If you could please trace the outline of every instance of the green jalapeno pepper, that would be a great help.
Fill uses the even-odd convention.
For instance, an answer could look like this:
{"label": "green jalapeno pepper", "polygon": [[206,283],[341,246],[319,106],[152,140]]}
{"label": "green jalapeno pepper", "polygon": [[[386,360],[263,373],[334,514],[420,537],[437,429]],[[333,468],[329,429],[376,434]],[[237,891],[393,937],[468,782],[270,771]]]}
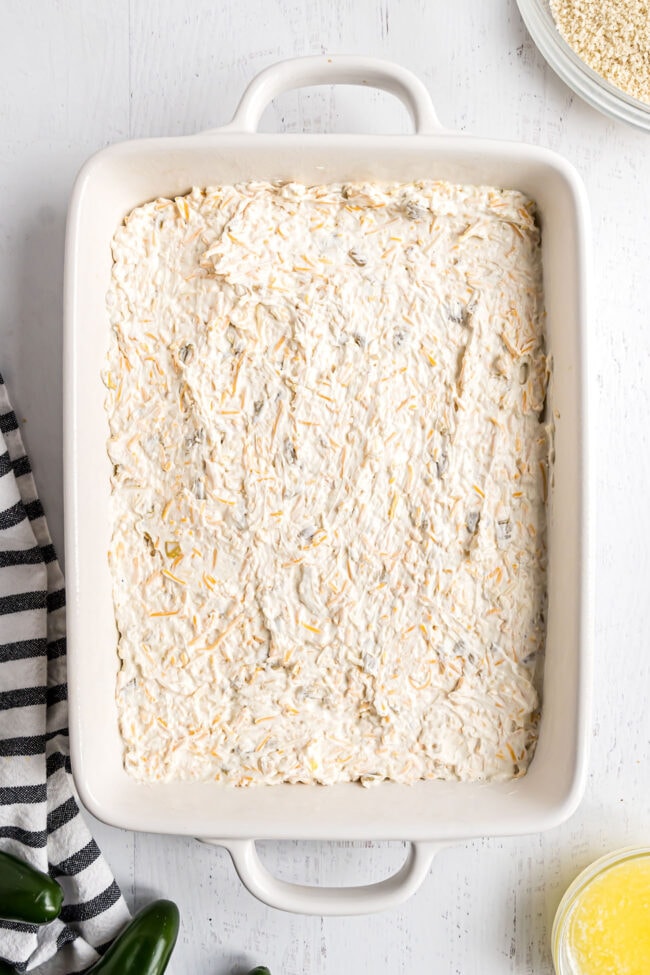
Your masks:
{"label": "green jalapeno pepper", "polygon": [[269,969],[265,966],[257,966],[248,973],[248,975],[271,975]]}
{"label": "green jalapeno pepper", "polygon": [[169,900],[158,900],[149,904],[138,913],[117,938],[98,962],[88,971],[87,975],[161,975],[166,969],[177,939],[179,927],[179,914],[177,906]]}
{"label": "green jalapeno pepper", "polygon": [[0,852],[0,919],[37,924],[45,924],[58,917],[62,907],[63,893],[60,886],[46,874],[32,867],[25,862],[7,853]]}

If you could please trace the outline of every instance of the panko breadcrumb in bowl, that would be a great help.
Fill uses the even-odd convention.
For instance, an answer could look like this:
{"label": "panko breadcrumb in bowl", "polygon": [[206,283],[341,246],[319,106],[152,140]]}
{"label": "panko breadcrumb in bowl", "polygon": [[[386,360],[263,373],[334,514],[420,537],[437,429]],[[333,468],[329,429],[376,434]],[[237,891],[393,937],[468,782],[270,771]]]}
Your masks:
{"label": "panko breadcrumb in bowl", "polygon": [[563,81],[587,102],[606,115],[650,131],[650,22],[646,4],[635,0],[608,0],[604,3],[595,3],[588,0],[517,0],[520,12],[531,36],[544,58]]}
{"label": "panko breadcrumb in bowl", "polygon": [[214,779],[239,786],[261,783],[414,782],[420,779],[503,780],[524,774],[536,744],[545,626],[546,574],[546,502],[550,445],[543,414],[548,372],[544,341],[541,254],[534,204],[518,191],[420,181],[319,185],[255,182],[193,190],[187,196],[156,200],[132,211],[113,239],[114,272],[108,298],[112,335],[106,379],[113,475],[111,568],[121,663],[118,702],[127,771],[140,780]]}

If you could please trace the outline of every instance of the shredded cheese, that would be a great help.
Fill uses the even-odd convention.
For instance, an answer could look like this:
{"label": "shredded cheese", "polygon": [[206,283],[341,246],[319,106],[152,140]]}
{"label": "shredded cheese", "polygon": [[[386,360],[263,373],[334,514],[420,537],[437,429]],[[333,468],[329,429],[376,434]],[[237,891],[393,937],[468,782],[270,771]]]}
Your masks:
{"label": "shredded cheese", "polygon": [[524,773],[536,743],[545,609],[545,501],[550,486],[549,437],[541,419],[549,370],[544,351],[541,257],[533,204],[518,192],[425,181],[412,183],[326,185],[249,183],[203,190],[137,207],[114,236],[112,282],[107,302],[113,328],[106,375],[113,496],[113,538],[110,559],[121,662],[117,698],[127,771],[142,781],[197,779],[245,787],[260,783],[454,779],[507,779]]}

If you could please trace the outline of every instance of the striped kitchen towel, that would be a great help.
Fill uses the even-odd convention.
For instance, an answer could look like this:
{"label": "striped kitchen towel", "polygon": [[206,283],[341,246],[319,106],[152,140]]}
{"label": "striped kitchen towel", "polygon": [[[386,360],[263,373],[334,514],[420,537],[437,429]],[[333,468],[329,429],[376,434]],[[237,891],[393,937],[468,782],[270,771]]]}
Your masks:
{"label": "striped kitchen towel", "polygon": [[64,583],[16,420],[0,375],[0,848],[51,874],[64,890],[64,905],[60,918],[44,927],[0,921],[0,957],[22,972],[38,968],[49,975],[81,972],[95,961],[130,917],[117,884],[81,816],[71,777],[68,744]]}

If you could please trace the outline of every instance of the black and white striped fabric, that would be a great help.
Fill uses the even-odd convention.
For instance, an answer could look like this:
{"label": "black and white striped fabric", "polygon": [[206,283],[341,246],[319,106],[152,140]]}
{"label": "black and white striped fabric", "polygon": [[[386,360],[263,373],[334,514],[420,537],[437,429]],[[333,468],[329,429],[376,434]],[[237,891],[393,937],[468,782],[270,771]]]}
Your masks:
{"label": "black and white striped fabric", "polygon": [[64,583],[15,417],[0,375],[0,849],[20,857],[52,875],[64,890],[64,906],[59,919],[43,927],[5,922],[0,922],[0,956],[22,973],[37,968],[46,975],[64,975],[83,971],[97,959],[130,917],[115,880],[81,817],[71,778],[68,744]]}

